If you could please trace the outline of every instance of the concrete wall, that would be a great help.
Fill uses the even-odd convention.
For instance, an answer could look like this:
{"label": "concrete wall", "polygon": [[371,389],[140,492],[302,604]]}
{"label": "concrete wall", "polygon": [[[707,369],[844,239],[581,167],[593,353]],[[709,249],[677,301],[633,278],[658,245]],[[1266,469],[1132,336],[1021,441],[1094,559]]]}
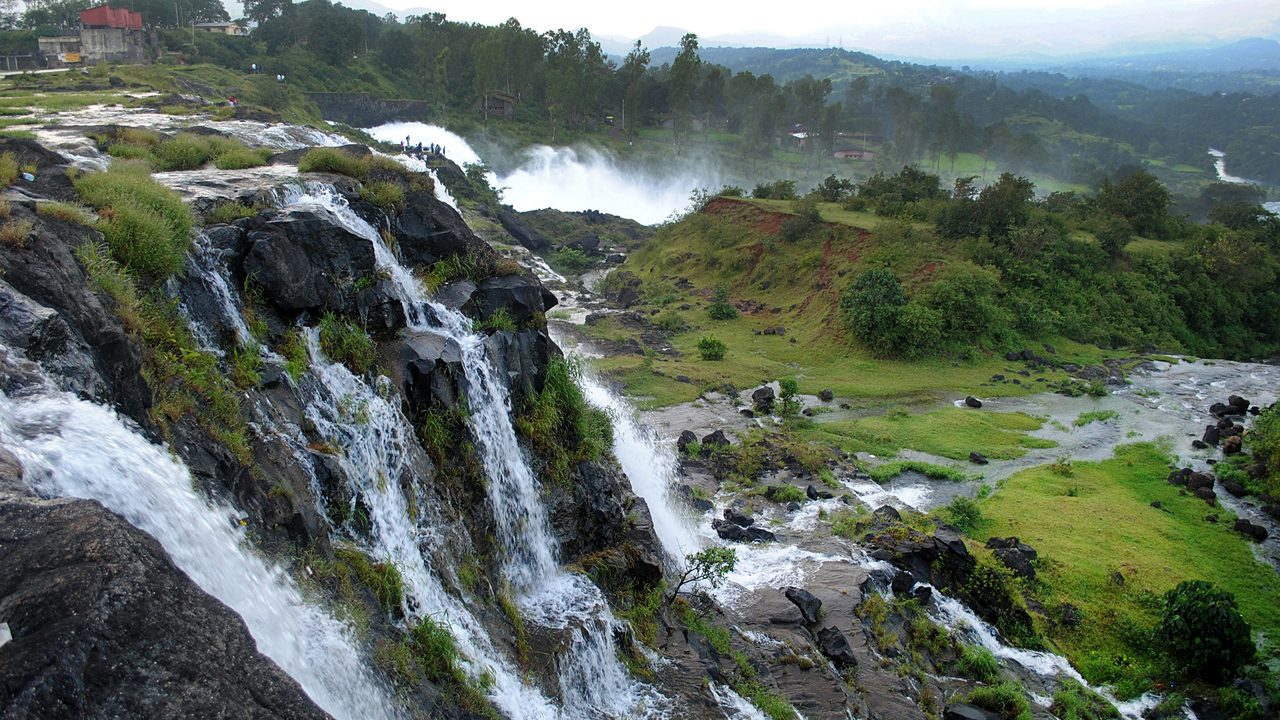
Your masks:
{"label": "concrete wall", "polygon": [[80,35],[82,56],[85,63],[92,64],[99,62],[126,63],[140,63],[145,61],[145,37],[142,31],[117,28],[83,28]]}

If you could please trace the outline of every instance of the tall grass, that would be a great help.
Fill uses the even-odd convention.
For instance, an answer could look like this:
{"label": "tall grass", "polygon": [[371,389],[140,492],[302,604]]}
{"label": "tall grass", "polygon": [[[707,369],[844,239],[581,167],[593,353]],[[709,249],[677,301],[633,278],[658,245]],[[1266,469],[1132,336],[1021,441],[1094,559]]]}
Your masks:
{"label": "tall grass", "polygon": [[73,182],[81,200],[99,211],[99,219],[96,226],[104,235],[114,258],[131,271],[151,279],[164,279],[180,271],[190,246],[193,221],[192,213],[178,194],[153,180],[144,165],[115,162],[108,171],[83,175]]}

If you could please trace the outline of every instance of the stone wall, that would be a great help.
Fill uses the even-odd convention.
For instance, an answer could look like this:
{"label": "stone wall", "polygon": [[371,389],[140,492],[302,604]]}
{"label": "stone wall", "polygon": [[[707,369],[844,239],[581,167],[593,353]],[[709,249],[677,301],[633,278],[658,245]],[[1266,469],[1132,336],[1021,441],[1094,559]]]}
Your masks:
{"label": "stone wall", "polygon": [[425,121],[428,113],[428,102],[423,100],[388,99],[374,97],[367,93],[337,93],[307,93],[308,97],[317,105],[323,117],[327,120],[344,123],[356,127],[371,127],[392,121]]}
{"label": "stone wall", "polygon": [[140,63],[145,61],[145,36],[143,31],[118,28],[83,28],[80,35],[82,56],[85,63],[94,64],[99,62],[122,63]]}

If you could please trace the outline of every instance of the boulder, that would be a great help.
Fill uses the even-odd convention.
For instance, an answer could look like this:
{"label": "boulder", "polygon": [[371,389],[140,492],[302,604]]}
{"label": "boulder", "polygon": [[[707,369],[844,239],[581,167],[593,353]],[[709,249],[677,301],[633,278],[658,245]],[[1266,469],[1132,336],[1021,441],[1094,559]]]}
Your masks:
{"label": "boulder", "polygon": [[1216,504],[1216,496],[1211,487],[1201,487],[1194,490],[1194,493],[1196,497],[1206,501],[1210,505]]}
{"label": "boulder", "polygon": [[1194,491],[1203,488],[1212,488],[1214,484],[1214,478],[1206,473],[1192,472],[1187,477],[1186,485],[1189,491]]}
{"label": "boulder", "polygon": [[1243,518],[1238,518],[1233,525],[1233,529],[1259,543],[1263,542],[1268,538],[1269,534],[1265,526],[1255,523]]}
{"label": "boulder", "polygon": [[873,511],[873,519],[877,525],[882,525],[901,521],[901,515],[897,509],[888,505],[883,505]]}
{"label": "boulder", "polygon": [[806,497],[810,500],[826,500],[831,499],[835,496],[833,494],[824,490],[818,490],[813,484],[809,484],[805,489]]}
{"label": "boulder", "polygon": [[981,408],[984,404],[979,400],[972,396],[966,396],[964,400],[965,405],[970,408]]}
{"label": "boulder", "polygon": [[828,627],[818,630],[817,639],[819,647],[822,651],[833,663],[837,668],[842,670],[857,666],[857,659],[846,637],[837,627]]}
{"label": "boulder", "polygon": [[288,313],[333,311],[346,312],[348,305],[346,294],[348,287],[361,279],[379,277],[372,242],[346,230],[335,215],[322,209],[279,211],[264,216],[256,228],[247,234],[248,249],[243,262],[245,275],[253,277],[263,290],[263,296],[276,307]]}
{"label": "boulder", "polygon": [[1229,395],[1227,403],[1234,410],[1234,414],[1243,415],[1247,412],[1251,404],[1250,401],[1238,395]]}
{"label": "boulder", "polygon": [[706,499],[698,497],[694,490],[691,486],[684,484],[675,485],[676,492],[692,507],[699,512],[703,513],[711,511],[714,507],[713,503]]}
{"label": "boulder", "polygon": [[980,465],[985,465],[989,463],[988,457],[976,451],[970,451],[969,458],[970,462]]}
{"label": "boulder", "polygon": [[697,437],[692,431],[686,429],[682,431],[677,440],[677,449],[682,454],[686,454],[691,446],[699,441]]}
{"label": "boulder", "polygon": [[328,718],[289,676],[256,649],[255,642],[238,615],[195,585],[171,560],[159,543],[95,502],[79,500],[44,500],[31,497],[0,477],[0,577],[4,578],[0,601],[12,638],[0,651],[0,676],[5,677],[5,716],[56,719],[90,717],[187,717],[316,719]]}
{"label": "boulder", "polygon": [[1240,435],[1231,435],[1222,442],[1222,452],[1226,455],[1232,455],[1240,453],[1242,449],[1242,439]]}
{"label": "boulder", "polygon": [[622,270],[612,272],[609,278],[609,286],[614,289],[606,294],[606,299],[622,308],[629,308],[636,304],[640,301],[640,294],[641,282],[640,278],[630,271]]}
{"label": "boulder", "polygon": [[1200,439],[1194,439],[1191,443],[1191,448],[1199,450],[1203,450],[1209,448],[1209,444]]}
{"label": "boulder", "polygon": [[712,522],[712,527],[720,538],[734,542],[769,542],[776,541],[776,536],[771,532],[755,527],[744,528],[734,523],[715,518]]}
{"label": "boulder", "polygon": [[703,448],[720,447],[728,447],[731,443],[723,431],[718,429],[703,437],[701,443]]}
{"label": "boulder", "polygon": [[541,252],[550,249],[550,243],[542,234],[522,220],[519,214],[508,206],[501,206],[496,215],[498,220],[502,227],[522,246],[532,251]]}
{"label": "boulder", "polygon": [[500,311],[504,311],[517,327],[544,324],[543,316],[545,312],[555,306],[558,302],[554,295],[549,291],[533,276],[516,275],[486,278],[477,283],[476,288],[462,308],[462,312],[473,318],[487,320]]}
{"label": "boulder", "polygon": [[1232,480],[1226,480],[1224,481],[1220,481],[1222,486],[1225,491],[1235,497],[1242,497],[1247,494],[1247,489],[1239,482]]}
{"label": "boulder", "polygon": [[597,252],[600,246],[601,242],[600,238],[596,235],[592,234],[588,234],[566,243],[566,247],[577,250],[586,254],[593,254]]}
{"label": "boulder", "polygon": [[732,508],[725,508],[723,512],[723,516],[725,520],[744,528],[753,526],[755,521],[753,517]]}
{"label": "boulder", "polygon": [[1217,446],[1220,441],[1221,434],[1219,428],[1213,424],[1206,427],[1201,439],[1203,443],[1209,446]]}
{"label": "boulder", "polygon": [[505,377],[511,390],[512,405],[518,407],[521,401],[542,388],[545,377],[545,370],[552,359],[560,356],[560,351],[544,330],[525,329],[514,332],[508,331],[493,331],[485,340],[485,353],[496,377]]}
{"label": "boulder", "polygon": [[392,229],[397,240],[401,261],[408,267],[427,265],[455,256],[488,257],[494,253],[483,241],[476,237],[457,212],[436,197],[433,191],[419,190],[406,193],[405,209],[392,219]]}
{"label": "boulder", "polygon": [[445,336],[432,333],[423,333],[406,337],[386,351],[389,356],[392,373],[399,380],[406,400],[416,414],[432,410],[449,410],[456,406],[460,398],[465,397],[467,382],[462,363],[462,348],[457,342]]}
{"label": "boulder", "polygon": [[910,572],[900,572],[894,575],[890,583],[890,590],[895,595],[909,595],[917,583],[916,579]]}
{"label": "boulder", "polygon": [[805,623],[811,625],[818,623],[821,618],[822,601],[812,594],[804,589],[788,586],[783,589],[784,594],[788,600],[797,606]]}
{"label": "boulder", "polygon": [[943,720],[1003,720],[1001,715],[976,706],[962,703],[958,703],[946,706],[943,716]]}
{"label": "boulder", "polygon": [[824,402],[832,402],[834,398],[834,394],[832,390],[823,388],[819,393],[819,399]]}
{"label": "boulder", "polygon": [[771,386],[764,386],[753,391],[752,396],[753,407],[757,413],[764,414],[768,414],[772,412],[775,399],[775,394]]}

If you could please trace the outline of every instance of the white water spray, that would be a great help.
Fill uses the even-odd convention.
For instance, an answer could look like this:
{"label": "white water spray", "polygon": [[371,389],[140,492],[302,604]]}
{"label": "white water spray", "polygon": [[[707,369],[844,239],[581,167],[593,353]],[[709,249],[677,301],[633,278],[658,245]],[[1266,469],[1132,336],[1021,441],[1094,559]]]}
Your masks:
{"label": "white water spray", "polygon": [[323,709],[337,718],[380,718],[389,720],[400,716],[389,697],[362,660],[345,625],[306,601],[286,573],[247,549],[245,536],[229,506],[204,501],[193,489],[189,471],[164,450],[148,442],[109,409],[58,392],[14,401],[0,392],[0,443],[13,452],[25,468],[25,480],[43,496],[68,496],[96,500],[160,542],[178,567],[202,588],[241,615],[261,652],[273,660]]}

